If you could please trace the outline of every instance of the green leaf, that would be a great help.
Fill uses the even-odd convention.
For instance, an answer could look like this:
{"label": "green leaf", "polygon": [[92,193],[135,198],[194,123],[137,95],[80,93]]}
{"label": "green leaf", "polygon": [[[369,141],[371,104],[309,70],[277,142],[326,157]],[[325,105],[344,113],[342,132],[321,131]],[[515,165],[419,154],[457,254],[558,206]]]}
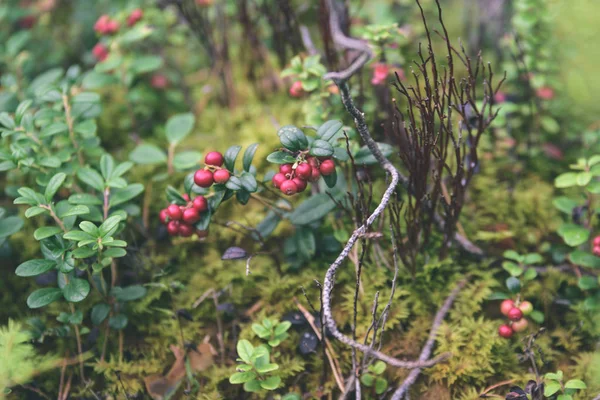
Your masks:
{"label": "green leaf", "polygon": [[243,339],[238,341],[237,346],[237,352],[239,356],[243,361],[247,363],[251,363],[251,357],[254,351],[254,347],[252,345],[248,340]]}
{"label": "green leaf", "polygon": [[363,384],[364,385],[368,387],[372,387],[374,383],[375,379],[376,378],[372,375],[367,373],[363,373],[365,374],[362,374],[360,379]]}
{"label": "green leaf", "polygon": [[18,276],[25,277],[36,276],[48,271],[52,269],[56,266],[56,262],[54,260],[38,259],[29,260],[19,265],[15,271],[15,274]]}
{"label": "green leaf", "polygon": [[249,146],[248,146],[244,153],[243,158],[243,167],[244,171],[250,172],[251,165],[256,151],[259,143],[255,143]]}
{"label": "green leaf", "polygon": [[268,329],[261,325],[256,323],[251,325],[251,327],[253,331],[259,338],[264,339],[270,337],[271,333]]}
{"label": "green leaf", "polygon": [[331,200],[327,194],[321,193],[311,197],[302,203],[290,214],[289,218],[292,223],[296,225],[306,225],[319,220],[327,215],[331,211],[336,208],[336,204]]}
{"label": "green leaf", "polygon": [[378,361],[369,367],[369,370],[376,375],[381,375],[386,369],[386,364],[382,361]]}
{"label": "green leaf", "polygon": [[68,232],[63,235],[63,238],[66,239],[76,241],[94,240],[97,238],[86,232],[85,232],[78,230],[74,230]]}
{"label": "green leaf", "polygon": [[547,373],[543,376],[547,380],[551,380],[562,381],[563,377],[563,372],[560,370],[559,370],[555,373]]}
{"label": "green leaf", "polygon": [[236,159],[242,147],[237,145],[233,146],[232,146],[227,149],[224,155],[224,164],[226,169],[230,171],[234,171],[234,167]]}
{"label": "green leaf", "polygon": [[583,276],[579,278],[578,283],[578,287],[582,290],[589,290],[598,288],[598,279],[594,276]]}
{"label": "green leaf", "polygon": [[128,320],[127,316],[123,314],[120,313],[110,317],[109,322],[109,326],[113,329],[117,330],[121,330],[125,328],[127,326]]}
{"label": "green leaf", "polygon": [[133,285],[123,288],[116,286],[111,291],[111,295],[114,296],[117,301],[123,301],[121,302],[132,301],[137,300],[145,296],[147,289],[140,285]]}
{"label": "green leaf", "polygon": [[584,243],[588,240],[589,236],[589,231],[583,227],[578,225],[568,223],[564,224],[559,228],[557,233],[561,236],[567,245],[574,247],[576,247]]}
{"label": "green leaf", "polygon": [[121,220],[121,216],[119,215],[115,215],[108,218],[103,222],[99,228],[99,235],[103,237],[109,233],[111,231],[118,225]]}
{"label": "green leaf", "polygon": [[595,181],[589,183],[586,188],[590,193],[595,194],[600,194],[600,183],[599,181]]}
{"label": "green leaf", "polygon": [[248,371],[246,372],[237,372],[230,376],[229,381],[232,384],[240,384],[248,382],[255,379],[256,377],[256,373],[252,371]]}
{"label": "green leaf", "polygon": [[50,202],[57,191],[64,182],[66,178],[66,174],[61,172],[56,174],[51,178],[46,187],[45,192],[45,197],[48,202]]}
{"label": "green leaf", "polygon": [[260,385],[263,389],[270,390],[276,390],[281,382],[281,378],[278,376],[272,376],[263,381],[260,381]]}
{"label": "green leaf", "polygon": [[176,170],[182,171],[190,169],[198,166],[198,164],[202,157],[202,153],[195,151],[185,151],[176,154],[173,159],[173,164]]}
{"label": "green leaf", "polygon": [[384,393],[388,386],[388,384],[386,380],[382,378],[378,377],[376,380],[375,385],[376,393],[380,395]]}
{"label": "green leaf", "polygon": [[561,386],[559,382],[551,381],[546,383],[544,387],[544,396],[549,397],[561,390]]}
{"label": "green leaf", "polygon": [[134,162],[138,164],[147,165],[165,163],[167,160],[167,156],[161,149],[154,145],[150,144],[139,144],[129,155],[129,159]]}
{"label": "green leaf", "polygon": [[59,217],[61,219],[65,217],[72,216],[89,214],[90,212],[89,208],[87,206],[81,205],[76,205],[74,206],[70,206],[66,212],[60,214]]}
{"label": "green leaf", "polygon": [[545,318],[544,319],[544,315],[542,312],[535,310],[534,310],[527,316],[535,322],[539,324],[543,323]]}
{"label": "green leaf", "polygon": [[95,170],[88,167],[85,167],[78,170],[77,175],[79,179],[91,187],[101,192],[104,190],[104,180],[100,174]]}
{"label": "green leaf", "polygon": [[564,385],[566,389],[585,389],[588,387],[587,386],[582,380],[576,379],[572,379],[568,381]]}
{"label": "green leaf", "polygon": [[321,125],[317,130],[316,134],[321,140],[328,141],[333,138],[335,134],[339,132],[343,126],[342,122],[335,120],[330,120]]}
{"label": "green leaf", "polygon": [[280,335],[288,331],[291,326],[291,322],[287,321],[282,321],[284,322],[281,322],[276,326],[274,331],[275,335]]}
{"label": "green leaf", "polygon": [[507,271],[511,276],[516,277],[520,276],[523,272],[523,268],[516,264],[516,263],[510,261],[506,261],[502,263],[502,265],[503,269]]}
{"label": "green leaf", "polygon": [[256,192],[258,189],[258,184],[255,177],[250,173],[248,172],[243,172],[240,178],[241,184],[244,189],[249,192],[252,193]]}
{"label": "green leaf", "polygon": [[567,214],[571,215],[573,211],[574,208],[578,206],[578,202],[574,200],[567,197],[562,196],[562,197],[555,198],[553,201],[553,205],[559,210]]}
{"label": "green leaf", "polygon": [[573,397],[571,395],[567,394],[560,394],[557,398],[556,400],[573,400]]}
{"label": "green leaf", "polygon": [[90,291],[90,285],[88,281],[83,279],[75,278],[71,278],[63,289],[63,294],[65,299],[69,302],[79,302],[85,299],[88,295]]}
{"label": "green leaf", "polygon": [[36,229],[34,232],[34,238],[37,240],[41,240],[55,235],[63,231],[62,230],[62,229],[58,227],[43,227]]}
{"label": "green leaf", "polygon": [[289,150],[294,151],[303,150],[308,147],[308,140],[304,134],[300,129],[295,126],[288,125],[280,128],[277,133],[283,146]]}
{"label": "green leaf", "polygon": [[70,196],[68,200],[70,204],[81,205],[101,205],[104,203],[98,197],[90,194],[80,193],[82,194],[74,194]]}
{"label": "green leaf", "polygon": [[[354,160],[357,165],[364,165],[375,164],[378,162],[374,155],[371,152],[369,148],[365,145],[358,150],[354,155]],[[394,150],[392,146],[388,144],[382,143],[377,143],[378,147],[385,157],[388,157],[392,155]]]}
{"label": "green leaf", "polygon": [[92,223],[88,221],[84,221],[79,224],[80,229],[96,238],[99,236],[99,231],[97,226]]}
{"label": "green leaf", "polygon": [[[146,56],[137,56],[134,60],[130,65],[131,72],[138,74],[146,73],[158,70],[163,64],[163,59],[159,56],[148,55]],[[101,63],[97,65],[104,64]]]}
{"label": "green leaf", "polygon": [[243,387],[245,392],[257,392],[261,390],[261,388],[260,381],[253,379],[255,380],[251,380],[245,383]]}
{"label": "green leaf", "polygon": [[314,156],[319,157],[329,157],[333,155],[334,151],[333,146],[329,142],[319,139],[315,139],[311,144],[309,153]]}
{"label": "green leaf", "polygon": [[297,160],[295,158],[288,153],[283,151],[277,151],[272,153],[267,156],[267,161],[271,163],[278,164],[285,164],[289,163],[293,164]]}
{"label": "green leaf", "polygon": [[79,259],[89,258],[90,257],[95,255],[96,251],[91,248],[87,247],[76,248],[72,253],[73,257]]}
{"label": "green leaf", "polygon": [[61,122],[56,122],[45,127],[41,130],[40,135],[41,138],[45,138],[68,132],[68,127],[65,123]]}
{"label": "green leaf", "polygon": [[578,177],[578,173],[570,172],[566,173],[564,173],[560,175],[556,178],[554,183],[556,188],[565,188],[577,185]]}
{"label": "green leaf", "polygon": [[259,367],[257,370],[259,373],[263,374],[274,371],[279,369],[279,365],[277,364],[271,363]]}
{"label": "green leaf", "polygon": [[27,299],[27,303],[28,307],[34,309],[43,307],[61,298],[62,296],[62,290],[57,288],[43,288],[37,290],[30,294]]}
{"label": "green leaf", "polygon": [[107,154],[103,154],[100,160],[100,170],[104,180],[108,180],[111,178],[114,168],[114,161],[113,157]]}
{"label": "green leaf", "polygon": [[6,112],[1,112],[0,115],[0,124],[4,126],[6,128],[12,130],[16,127],[15,122],[13,118]]}
{"label": "green leaf", "polygon": [[109,205],[112,207],[125,203],[130,200],[134,198],[144,191],[144,185],[137,183],[135,184],[131,184],[126,187],[121,189],[117,189],[112,191],[110,196]]}
{"label": "green leaf", "polygon": [[581,172],[577,174],[576,182],[577,181],[578,186],[585,186],[590,182],[592,178],[592,174],[589,172]]}
{"label": "green leaf", "polygon": [[510,291],[514,293],[518,293],[521,289],[521,285],[519,279],[513,276],[510,277],[506,279],[506,286],[509,290]]}
{"label": "green leaf", "polygon": [[44,213],[47,213],[48,211],[47,209],[40,207],[34,207],[36,206],[28,208],[25,212],[25,216],[28,218],[32,218],[31,217]]}
{"label": "green leaf", "polygon": [[537,276],[537,271],[533,268],[528,268],[523,275],[523,280],[528,281],[530,281],[536,278]]}
{"label": "green leaf", "polygon": [[193,114],[189,113],[179,114],[173,116],[167,121],[165,130],[167,139],[171,145],[175,145],[181,142],[192,130],[194,126],[195,122],[195,118]]}
{"label": "green leaf", "polygon": [[24,223],[22,219],[16,216],[9,217],[0,219],[0,238],[9,236],[17,232],[22,228]]}
{"label": "green leaf", "polygon": [[527,265],[538,264],[543,262],[543,260],[542,256],[536,253],[530,253],[525,255],[523,259],[523,263]]}
{"label": "green leaf", "polygon": [[106,257],[110,257],[115,258],[122,257],[126,255],[126,250],[121,248],[111,248],[109,249],[104,251],[103,255]]}
{"label": "green leaf", "polygon": [[110,306],[104,303],[100,303],[95,305],[92,309],[91,314],[91,320],[94,325],[100,325],[108,316],[110,312]]}
{"label": "green leaf", "polygon": [[588,252],[583,251],[579,250],[575,250],[568,256],[571,262],[576,265],[589,268],[600,268],[600,258]]}

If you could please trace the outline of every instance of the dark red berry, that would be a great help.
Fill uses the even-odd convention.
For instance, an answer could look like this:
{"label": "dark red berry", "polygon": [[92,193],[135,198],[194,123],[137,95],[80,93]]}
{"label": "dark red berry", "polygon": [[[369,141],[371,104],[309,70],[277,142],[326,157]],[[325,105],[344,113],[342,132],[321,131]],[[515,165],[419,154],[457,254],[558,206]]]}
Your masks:
{"label": "dark red berry", "polygon": [[163,89],[167,87],[168,85],[168,80],[166,76],[162,74],[153,74],[151,78],[151,86],[157,89]]}
{"label": "dark red berry", "polygon": [[273,185],[277,188],[280,188],[281,183],[282,183],[287,180],[287,179],[283,173],[278,173],[273,176],[272,181]]}
{"label": "dark red berry", "polygon": [[195,197],[192,203],[193,208],[197,210],[199,214],[200,213],[207,210],[208,206],[207,201],[205,197],[200,195],[200,196]]}
{"label": "dark red berry", "polygon": [[305,180],[301,179],[298,177],[294,178],[291,180],[296,184],[298,193],[303,192],[306,188],[307,187],[307,183]]}
{"label": "dark red berry", "polygon": [[187,224],[181,224],[179,227],[179,234],[184,237],[189,237],[193,234],[195,229],[191,225]]}
{"label": "dark red berry", "polygon": [[163,209],[160,211],[159,218],[162,224],[167,224],[168,212],[168,210],[167,209]]}
{"label": "dark red berry", "polygon": [[92,50],[92,52],[95,58],[99,61],[103,61],[107,58],[109,53],[107,47],[105,46],[101,43],[97,43]]}
{"label": "dark red berry", "polygon": [[167,225],[167,230],[169,234],[169,235],[174,236],[178,235],[179,231],[180,225],[179,221],[170,221]]}
{"label": "dark red berry", "polygon": [[510,338],[513,334],[513,330],[510,326],[506,325],[501,325],[498,330],[499,335],[502,337],[506,338]]}
{"label": "dark red berry", "polygon": [[215,171],[213,175],[214,177],[214,181],[217,183],[222,184],[226,183],[229,179],[230,178],[230,174],[228,170],[224,169],[220,169],[220,170]]}
{"label": "dark red berry", "polygon": [[110,34],[114,34],[115,33],[119,30],[120,26],[118,22],[114,20],[111,20],[106,23],[106,33]]}
{"label": "dark red berry", "polygon": [[131,27],[131,26],[135,25],[138,21],[142,19],[143,15],[143,11],[139,8],[133,10],[130,14],[127,19],[127,25]]}
{"label": "dark red berry", "polygon": [[327,159],[327,160],[322,161],[319,169],[322,175],[327,176],[333,174],[335,171],[335,164],[331,159]]}
{"label": "dark red berry", "polygon": [[319,160],[318,162],[317,158],[310,156],[312,157],[307,157],[306,160],[310,166],[314,169],[318,169],[319,165]]}
{"label": "dark red berry", "polygon": [[224,161],[223,155],[219,152],[209,152],[205,157],[205,164],[213,166],[222,166]]}
{"label": "dark red berry", "polygon": [[200,218],[199,212],[194,208],[189,208],[184,210],[182,220],[187,224],[193,224],[197,222]]}
{"label": "dark red berry", "polygon": [[175,204],[171,204],[167,209],[168,214],[171,219],[174,220],[180,220],[182,217],[182,211],[179,206]]}
{"label": "dark red berry", "polygon": [[296,171],[296,176],[305,180],[310,178],[312,174],[312,167],[307,163],[302,163],[297,166]]}
{"label": "dark red berry", "polygon": [[194,181],[196,185],[206,188],[211,186],[212,185],[214,181],[213,174],[212,172],[207,170],[202,169],[197,171],[196,172],[194,176]]}
{"label": "dark red berry", "polygon": [[513,307],[514,309],[514,301],[510,299],[505,299],[507,300],[503,300],[500,306],[500,310],[503,315],[507,316],[509,312]]}
{"label": "dark red berry", "polygon": [[594,246],[593,249],[593,254],[599,257],[600,257],[600,246]]}
{"label": "dark red berry", "polygon": [[519,308],[515,307],[514,307],[508,312],[507,316],[510,320],[514,321],[518,321],[519,320],[523,317],[523,313]]}
{"label": "dark red berry", "polygon": [[296,183],[292,180],[286,180],[280,185],[280,189],[284,194],[288,195],[292,195],[298,192],[298,189]]}
{"label": "dark red berry", "polygon": [[593,240],[593,246],[595,247],[600,246],[600,235],[596,236]]}
{"label": "dark red berry", "polygon": [[313,167],[312,170],[311,176],[309,179],[309,181],[314,182],[318,181],[321,176],[320,172],[318,167]]}
{"label": "dark red berry", "polygon": [[282,164],[281,166],[280,164],[279,172],[285,175],[287,175],[291,174],[293,170],[292,165],[293,164]]}

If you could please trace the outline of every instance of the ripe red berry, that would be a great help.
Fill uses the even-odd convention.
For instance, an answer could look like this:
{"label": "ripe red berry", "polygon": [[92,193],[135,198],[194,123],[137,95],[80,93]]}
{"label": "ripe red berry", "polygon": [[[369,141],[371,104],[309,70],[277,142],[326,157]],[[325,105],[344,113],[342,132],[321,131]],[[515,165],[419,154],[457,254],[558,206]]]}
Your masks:
{"label": "ripe red berry", "polygon": [[313,168],[307,163],[303,163],[298,165],[296,169],[296,173],[297,177],[301,178],[306,180],[307,179],[311,177]]}
{"label": "ripe red berry", "polygon": [[102,61],[103,61],[107,58],[109,53],[107,47],[105,46],[101,43],[97,43],[92,50],[92,53],[97,60],[101,62]]}
{"label": "ripe red berry", "polygon": [[159,218],[162,224],[166,224],[167,222],[168,215],[168,211],[167,209],[163,209],[160,211]]}
{"label": "ripe red berry", "polygon": [[19,19],[18,22],[19,27],[26,30],[31,29],[35,23],[37,19],[34,15],[28,15]]}
{"label": "ripe red berry", "polygon": [[172,220],[180,220],[182,217],[182,212],[179,206],[175,204],[171,204],[167,209],[168,215]]}
{"label": "ripe red berry", "polygon": [[106,33],[107,33],[107,25],[109,21],[110,23],[110,19],[108,15],[103,15],[99,17],[94,26],[94,30],[99,34],[102,35]]}
{"label": "ripe red berry", "polygon": [[188,194],[186,193],[182,195],[183,199],[188,202],[190,201],[190,198]]}
{"label": "ripe red berry", "polygon": [[600,246],[600,235],[596,236],[593,240],[593,246],[595,247]]}
{"label": "ripe red berry", "polygon": [[168,80],[165,75],[159,74],[154,74],[151,78],[151,86],[157,89],[163,89],[167,87],[168,85]]}
{"label": "ripe red berry", "polygon": [[507,316],[510,320],[515,321],[519,320],[523,317],[523,313],[519,308],[515,307],[514,307],[508,312]]}
{"label": "ripe red berry", "polygon": [[505,299],[507,300],[503,300],[500,306],[500,310],[503,315],[507,316],[509,312],[513,307],[514,309],[514,301],[510,299]]}
{"label": "ripe red berry", "polygon": [[189,237],[193,234],[195,229],[191,225],[187,224],[180,224],[179,229],[179,234],[183,237]]}
{"label": "ripe red berry", "polygon": [[511,327],[514,332],[521,332],[525,330],[528,326],[528,322],[527,319],[523,318],[519,320],[512,323]]}
{"label": "ripe red berry", "polygon": [[113,34],[117,32],[119,30],[120,26],[118,22],[114,20],[110,20],[106,23],[106,27],[105,32],[109,34]]}
{"label": "ripe red berry", "polygon": [[205,7],[212,5],[213,0],[196,0],[196,4],[200,6]]}
{"label": "ripe red berry", "polygon": [[319,169],[320,169],[321,174],[327,176],[333,174],[335,171],[335,164],[331,159],[327,159],[323,161],[322,162]]}
{"label": "ripe red berry", "polygon": [[183,211],[182,220],[187,224],[193,224],[197,222],[200,218],[199,212],[194,208],[188,208]]}
{"label": "ripe red berry", "polygon": [[499,335],[502,337],[506,338],[510,338],[513,334],[513,330],[510,326],[506,325],[501,325],[498,330]]}
{"label": "ripe red berry", "polygon": [[292,173],[293,169],[292,164],[281,164],[279,168],[279,172],[287,176],[288,175]]}
{"label": "ripe red berry", "polygon": [[593,254],[596,256],[600,257],[600,246],[594,246],[593,249]]}
{"label": "ripe red berry", "polygon": [[289,92],[290,96],[295,97],[301,97],[304,91],[303,92],[302,82],[300,81],[295,81],[291,86],[289,90]]}
{"label": "ripe red berry", "polygon": [[318,167],[313,167],[312,170],[311,176],[309,179],[310,182],[314,182],[318,181],[321,176],[320,172]]}
{"label": "ripe red berry", "polygon": [[212,172],[207,170],[202,169],[195,172],[194,177],[194,181],[196,185],[206,188],[211,186],[212,185],[214,181],[213,174]]}
{"label": "ripe red berry", "polygon": [[167,230],[169,234],[169,235],[174,236],[178,235],[180,227],[180,225],[179,221],[170,221],[167,225]]}
{"label": "ripe red berry", "polygon": [[273,176],[272,181],[273,185],[277,188],[280,188],[281,183],[282,183],[287,180],[287,179],[283,173],[278,173]]}
{"label": "ripe red berry", "polygon": [[286,180],[280,184],[280,189],[284,194],[288,195],[292,195],[298,192],[298,188],[296,184],[293,180]]}
{"label": "ripe red berry", "polygon": [[193,208],[197,210],[199,214],[200,213],[207,210],[208,206],[207,201],[205,197],[200,195],[200,196],[195,197],[192,203]]}
{"label": "ripe red berry", "polygon": [[135,25],[138,21],[142,19],[143,15],[143,11],[139,8],[133,10],[130,14],[127,19],[127,25],[131,27],[131,26]]}
{"label": "ripe red berry", "polygon": [[304,180],[298,177],[294,178],[291,180],[296,184],[297,190],[298,193],[302,192],[306,189],[307,185],[307,182]]}
{"label": "ripe red berry", "polygon": [[230,176],[230,174],[228,170],[224,169],[221,169],[214,172],[214,179],[216,183],[224,184],[225,183],[229,180]]}
{"label": "ripe red berry", "polygon": [[222,166],[224,161],[223,155],[219,152],[209,152],[205,157],[205,164],[213,166]]}
{"label": "ripe red berry", "polygon": [[528,301],[524,301],[520,303],[518,308],[522,311],[523,315],[529,315],[533,310],[533,304]]}

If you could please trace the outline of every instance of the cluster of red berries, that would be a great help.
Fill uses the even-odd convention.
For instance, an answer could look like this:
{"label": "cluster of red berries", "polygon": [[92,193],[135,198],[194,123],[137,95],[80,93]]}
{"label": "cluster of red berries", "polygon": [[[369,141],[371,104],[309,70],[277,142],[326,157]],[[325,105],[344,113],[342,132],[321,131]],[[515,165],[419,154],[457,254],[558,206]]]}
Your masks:
{"label": "cluster of red berries", "polygon": [[509,338],[516,332],[524,331],[528,325],[528,320],[522,317],[530,314],[533,310],[533,305],[528,301],[523,301],[517,304],[512,299],[505,299],[500,306],[500,310],[503,315],[507,316],[510,321],[509,324],[504,324],[499,327],[498,332],[501,337]]}
{"label": "cluster of red berries", "polygon": [[204,231],[199,231],[194,228],[194,224],[200,220],[200,214],[208,209],[208,204],[206,198],[201,195],[196,197],[191,201],[189,195],[185,194],[183,196],[187,203],[186,205],[171,204],[166,208],[161,210],[159,216],[161,223],[166,224],[169,235],[174,236],[190,237],[195,231],[200,237],[204,236]]}
{"label": "cluster of red berries", "polygon": [[111,18],[107,15],[102,15],[96,22],[94,26],[94,30],[100,35],[109,35],[114,34],[119,31],[120,26],[119,22]]}
{"label": "cluster of red berries", "polygon": [[224,184],[230,179],[230,173],[226,168],[222,168],[224,161],[223,155],[219,152],[209,152],[205,157],[205,168],[196,171],[194,175],[194,183],[199,186],[205,188],[210,187],[213,183]]}
{"label": "cluster of red berries", "polygon": [[593,254],[599,257],[600,257],[600,235],[599,235],[594,238],[592,243],[593,245]]}
{"label": "cluster of red berries", "polygon": [[301,81],[294,81],[289,90],[289,93],[291,97],[299,98],[300,97],[304,94],[303,86]]}
{"label": "cluster of red berries", "polygon": [[[100,36],[105,35],[111,35],[117,33],[120,28],[119,22],[111,18],[107,15],[103,15],[95,22],[94,29]],[[99,42],[94,47],[92,51],[95,58],[99,61],[103,61],[107,58],[109,53],[108,49],[104,44]],[[138,8],[132,11],[127,18],[127,24],[130,28],[143,18],[143,11]]]}
{"label": "cluster of red berries", "polygon": [[303,162],[294,164],[282,164],[279,169],[279,173],[275,174],[272,179],[273,185],[287,195],[292,195],[304,191],[307,186],[307,182],[315,182],[319,179],[321,175],[327,176],[335,173],[335,164],[333,160],[329,158],[321,160],[315,157],[309,157]]}

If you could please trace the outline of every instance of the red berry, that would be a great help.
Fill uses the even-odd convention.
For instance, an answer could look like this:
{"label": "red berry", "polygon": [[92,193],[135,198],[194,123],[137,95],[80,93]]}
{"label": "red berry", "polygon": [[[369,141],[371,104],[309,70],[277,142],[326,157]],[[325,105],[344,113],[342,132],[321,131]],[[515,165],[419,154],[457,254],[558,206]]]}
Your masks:
{"label": "red berry", "polygon": [[230,176],[230,174],[228,170],[224,169],[221,169],[214,172],[214,179],[216,183],[224,184],[225,183],[229,180]]}
{"label": "red berry", "polygon": [[600,257],[600,246],[594,246],[593,249],[593,254],[599,257]]}
{"label": "red berry", "polygon": [[36,21],[36,17],[33,15],[28,15],[23,17],[18,20],[19,27],[27,30],[32,28]]}
{"label": "red berry", "polygon": [[179,234],[183,237],[191,237],[194,232],[194,227],[188,224],[181,224],[179,227]]}
{"label": "red berry", "polygon": [[103,61],[107,58],[109,53],[107,47],[105,46],[101,43],[97,43],[92,50],[92,53],[97,60],[99,61]]}
{"label": "red berry", "polygon": [[170,221],[167,225],[167,230],[169,234],[169,235],[174,236],[178,235],[180,227],[180,225],[179,221]]}
{"label": "red berry", "polygon": [[510,299],[503,300],[500,306],[500,310],[502,314],[507,316],[509,312],[513,307],[514,309],[514,301]]}
{"label": "red berry", "polygon": [[182,217],[183,221],[187,224],[193,224],[197,222],[200,218],[199,212],[194,208],[188,208],[183,211],[183,215]]}
{"label": "red berry", "polygon": [[138,21],[142,19],[143,15],[143,11],[139,8],[133,10],[130,14],[127,19],[127,25],[131,27],[131,26],[135,25]]}
{"label": "red berry", "polygon": [[206,188],[211,186],[214,182],[213,173],[207,170],[202,169],[195,172],[194,177],[194,181],[196,185]]}
{"label": "red berry", "polygon": [[173,220],[180,220],[182,217],[182,212],[179,206],[175,204],[171,204],[167,209],[168,216]]}
{"label": "red berry", "polygon": [[296,184],[293,180],[285,180],[287,181],[282,182],[280,186],[280,190],[285,194],[288,195],[292,195],[298,192],[298,188]]}
{"label": "red berry", "polygon": [[166,209],[162,209],[159,214],[159,218],[162,224],[167,224],[168,212],[168,210]]}
{"label": "red berry", "polygon": [[106,23],[106,30],[105,28],[106,33],[110,34],[114,34],[115,33],[119,30],[120,26],[118,22],[114,20],[111,20]]}
{"label": "red berry", "polygon": [[200,213],[207,210],[208,206],[207,201],[205,197],[200,195],[195,198],[194,199],[192,203],[193,208],[197,210],[199,214]]}
{"label": "red berry", "polygon": [[188,194],[186,193],[182,195],[183,199],[188,202],[190,201],[190,198]]}
{"label": "red berry", "polygon": [[307,182],[305,180],[301,179],[298,177],[294,178],[291,180],[296,184],[298,193],[303,191],[305,190],[307,186]]}
{"label": "red berry", "polygon": [[318,181],[321,176],[320,172],[318,167],[313,167],[312,170],[311,176],[309,180],[309,181],[314,182]]}
{"label": "red berry", "polygon": [[280,188],[281,184],[285,181],[287,180],[287,179],[283,173],[278,173],[274,175],[272,179],[273,184],[276,188]]}
{"label": "red berry", "polygon": [[600,246],[600,235],[596,236],[593,240],[593,246],[595,247]]}
{"label": "red berry", "polygon": [[510,320],[514,321],[518,321],[519,320],[523,317],[523,313],[519,308],[515,307],[514,307],[508,312],[507,316]]}
{"label": "red berry", "polygon": [[519,304],[518,308],[522,311],[523,315],[529,315],[533,310],[533,304],[528,301],[524,301]]}
{"label": "red berry", "polygon": [[510,326],[506,325],[501,325],[498,330],[498,334],[502,337],[506,338],[510,338],[513,334],[513,330]]}
{"label": "red berry", "polygon": [[511,326],[514,332],[519,332],[523,331],[528,327],[528,323],[527,319],[523,318],[519,320],[514,322],[513,322]]}
{"label": "red berry", "polygon": [[102,35],[106,33],[107,33],[107,25],[109,21],[110,23],[110,19],[108,15],[103,15],[99,17],[94,26],[94,30],[99,34]]}
{"label": "red berry", "polygon": [[279,172],[287,176],[291,174],[293,170],[292,164],[281,164],[279,168]]}
{"label": "red berry", "polygon": [[302,82],[300,81],[295,81],[291,86],[289,90],[289,92],[290,96],[295,97],[301,97],[304,91],[303,92]]}
{"label": "red berry", "polygon": [[166,77],[164,75],[160,74],[154,74],[151,79],[151,86],[157,89],[163,89],[167,87],[168,85],[168,81]]}
{"label": "red berry", "polygon": [[205,164],[213,166],[222,166],[224,161],[223,155],[219,152],[209,152],[205,157]]}
{"label": "red berry", "polygon": [[317,159],[317,158],[310,156],[306,158],[306,160],[311,167],[318,169],[319,163]]}
{"label": "red berry", "polygon": [[306,179],[310,178],[312,174],[312,167],[307,163],[302,163],[297,166],[296,170],[296,174],[299,178]]}
{"label": "red berry", "polygon": [[320,170],[321,174],[326,176],[330,175],[335,172],[335,164],[331,159],[327,159],[322,162],[320,166]]}
{"label": "red berry", "polygon": [[212,5],[213,0],[196,0],[196,4],[204,7]]}

